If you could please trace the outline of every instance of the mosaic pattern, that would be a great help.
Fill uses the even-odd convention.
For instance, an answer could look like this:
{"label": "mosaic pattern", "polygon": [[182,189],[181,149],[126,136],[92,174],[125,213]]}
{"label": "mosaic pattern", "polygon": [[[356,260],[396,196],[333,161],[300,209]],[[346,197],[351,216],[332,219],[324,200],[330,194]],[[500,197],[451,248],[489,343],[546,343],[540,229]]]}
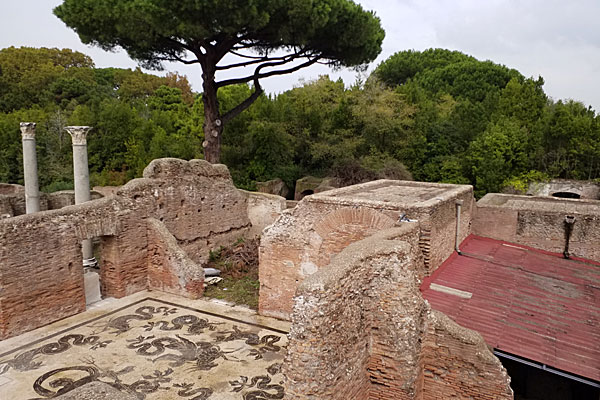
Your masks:
{"label": "mosaic pattern", "polygon": [[135,395],[139,399],[177,399],[202,400],[241,399],[245,400],[280,399],[284,397],[283,379],[281,368],[287,342],[285,332],[154,299],[145,299],[82,324],[63,332],[0,355],[0,392],[14,400],[34,400],[50,399],[93,381],[104,382],[121,391]]}

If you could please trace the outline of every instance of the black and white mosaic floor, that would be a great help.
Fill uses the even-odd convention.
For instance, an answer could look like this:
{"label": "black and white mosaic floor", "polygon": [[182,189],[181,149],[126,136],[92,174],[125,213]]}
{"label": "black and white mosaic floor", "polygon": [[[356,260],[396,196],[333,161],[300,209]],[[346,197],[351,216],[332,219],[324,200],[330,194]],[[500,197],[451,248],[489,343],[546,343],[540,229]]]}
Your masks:
{"label": "black and white mosaic floor", "polygon": [[282,399],[284,394],[281,370],[287,339],[284,331],[155,298],[145,298],[128,305],[87,320],[63,330],[8,350],[0,348],[0,398],[14,400],[51,399],[91,382],[103,382],[124,393],[128,393],[140,399],[183,399],[198,400],[241,399],[245,400]]}

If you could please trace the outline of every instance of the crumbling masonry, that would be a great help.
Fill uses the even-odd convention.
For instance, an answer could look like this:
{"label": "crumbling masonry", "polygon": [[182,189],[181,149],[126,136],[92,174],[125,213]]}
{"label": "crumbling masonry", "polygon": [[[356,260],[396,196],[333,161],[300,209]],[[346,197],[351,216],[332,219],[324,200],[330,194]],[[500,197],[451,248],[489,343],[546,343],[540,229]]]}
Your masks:
{"label": "crumbling masonry", "polygon": [[[512,395],[508,374],[478,333],[459,326],[442,313],[432,310],[419,291],[422,280],[431,275],[470,233],[511,241],[517,241],[553,252],[562,252],[565,244],[565,212],[570,211],[576,222],[571,232],[569,255],[600,261],[597,249],[589,239],[600,238],[598,202],[579,200],[554,200],[516,196],[491,195],[475,205],[471,186],[392,181],[377,181],[307,196],[294,208],[286,211],[284,198],[236,190],[226,167],[197,160],[160,159],[148,165],[143,178],[133,180],[111,195],[79,205],[0,219],[0,340],[85,310],[81,246],[84,239],[101,238],[101,279],[103,296],[122,297],[146,289],[162,291],[191,298],[203,296],[204,266],[211,249],[234,242],[239,238],[262,234],[260,253],[260,313],[292,320],[287,356],[284,364],[286,399],[439,399],[443,398],[510,399]],[[3,186],[5,210],[14,213],[16,202],[13,187]],[[42,195],[41,209],[48,208],[48,196]]]}
{"label": "crumbling masonry", "polygon": [[234,188],[227,167],[198,160],[187,162],[173,158],[153,161],[144,171],[144,178],[132,180],[115,195],[74,206],[0,220],[0,286],[0,339],[18,334],[85,310],[81,246],[81,241],[97,237],[101,238],[101,253],[102,267],[100,271],[103,295],[119,298],[146,289],[156,289],[193,298],[202,296],[204,275],[201,266],[207,260],[209,248],[232,242],[246,233],[251,225],[248,217],[246,196]]}

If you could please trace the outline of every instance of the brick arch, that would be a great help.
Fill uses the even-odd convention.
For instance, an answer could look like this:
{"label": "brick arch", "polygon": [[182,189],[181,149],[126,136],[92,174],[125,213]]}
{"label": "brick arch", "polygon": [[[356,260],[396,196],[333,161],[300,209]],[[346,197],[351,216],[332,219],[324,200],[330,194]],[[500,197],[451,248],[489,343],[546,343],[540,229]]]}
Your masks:
{"label": "brick arch", "polygon": [[322,240],[317,252],[315,263],[317,266],[322,267],[329,264],[332,257],[336,255],[351,243],[361,240],[379,231],[393,227],[396,223],[393,219],[378,211],[368,208],[344,208],[332,212],[328,214],[320,221],[314,225],[314,231],[319,235]]}

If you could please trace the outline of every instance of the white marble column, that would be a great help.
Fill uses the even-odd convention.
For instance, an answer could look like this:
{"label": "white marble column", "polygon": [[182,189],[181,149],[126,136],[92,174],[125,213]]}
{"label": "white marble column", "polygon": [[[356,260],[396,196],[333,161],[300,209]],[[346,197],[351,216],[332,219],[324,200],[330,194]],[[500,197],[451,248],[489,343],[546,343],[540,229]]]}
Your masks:
{"label": "white marble column", "polygon": [[20,122],[20,128],[22,135],[24,175],[26,210],[27,214],[40,211],[40,200],[38,180],[36,145],[35,135],[36,131],[36,124],[32,122]]}
{"label": "white marble column", "polygon": [[[87,146],[87,142],[86,137],[91,128],[87,126],[69,126],[65,128],[72,138],[73,152],[74,183],[75,199],[75,204],[79,204],[91,200],[89,178],[89,172]],[[82,242],[83,262],[84,266],[92,266],[97,263],[93,255],[92,241],[89,239]]]}

